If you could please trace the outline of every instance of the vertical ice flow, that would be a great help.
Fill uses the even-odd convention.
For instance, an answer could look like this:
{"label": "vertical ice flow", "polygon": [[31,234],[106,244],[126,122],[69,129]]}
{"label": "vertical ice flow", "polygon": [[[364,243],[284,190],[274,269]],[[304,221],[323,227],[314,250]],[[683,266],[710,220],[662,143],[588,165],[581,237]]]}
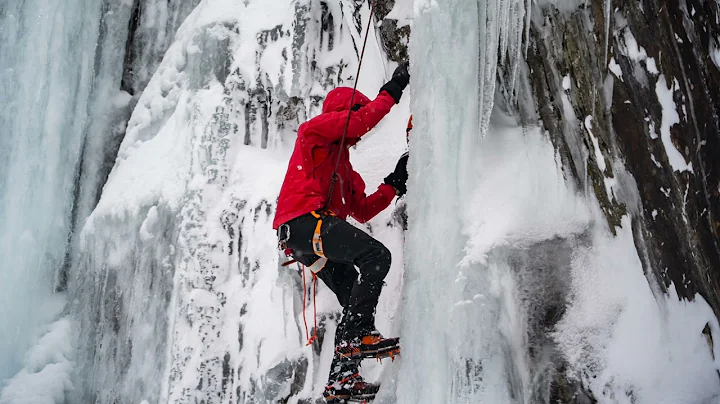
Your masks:
{"label": "vertical ice flow", "polygon": [[[516,52],[522,48],[522,20],[528,21],[519,3],[507,1],[470,3],[457,1],[442,2],[416,0],[411,49],[413,88],[411,108],[416,122],[411,145],[404,293],[402,320],[403,356],[397,376],[397,399],[403,403],[539,403],[560,401],[557,390],[577,381],[599,402],[676,403],[709,402],[717,397],[716,362],[704,345],[702,328],[718,329],[717,319],[699,294],[692,303],[678,300],[675,291],[656,301],[639,259],[629,212],[612,233],[592,191],[582,192],[566,181],[550,141],[535,127],[518,128],[514,117],[504,117],[501,108],[494,108],[493,100],[513,95],[511,86],[496,90],[496,80],[511,83],[522,61]],[[639,199],[638,191],[621,164],[614,164],[616,194]],[[575,121],[573,108],[567,108],[565,120]],[[677,357],[685,358],[683,371],[678,372]],[[584,162],[586,152],[571,156]],[[479,63],[457,63],[474,58]]]}
{"label": "vertical ice flow", "polygon": [[0,7],[0,123],[0,243],[0,325],[0,382],[17,371],[22,357],[39,325],[51,319],[46,316],[56,308],[41,310],[43,303],[49,302],[53,292],[53,278],[65,258],[67,239],[69,234],[74,184],[93,73],[93,54],[98,33],[100,2],[86,0],[73,0],[61,3],[31,0],[23,2],[4,2]]}
{"label": "vertical ice flow", "polygon": [[[491,402],[506,402],[510,394],[503,375],[507,373],[501,344],[495,344],[496,331],[483,325],[483,320],[491,320],[499,315],[493,304],[475,305],[471,314],[461,306],[472,303],[473,296],[466,296],[465,283],[482,284],[482,274],[477,271],[464,275],[459,267],[466,238],[463,234],[463,213],[469,203],[475,176],[472,169],[480,140],[489,128],[499,60],[515,69],[520,50],[526,9],[522,3],[501,0],[473,2],[451,1],[446,3],[416,2],[413,36],[410,46],[414,61],[411,73],[413,80],[412,108],[418,129],[411,141],[409,200],[409,227],[407,249],[403,331],[404,353],[397,394],[405,402],[477,402],[482,399]],[[456,63],[460,60],[477,60],[479,63]]]}
{"label": "vertical ice flow", "polygon": [[[456,19],[472,19],[470,12],[477,16],[477,28],[473,32],[477,40],[473,54],[477,55],[478,68],[477,77],[479,88],[477,93],[479,114],[478,119],[481,138],[487,133],[494,102],[496,81],[498,77],[498,68],[502,66],[504,70],[504,77],[509,80],[509,89],[513,98],[519,67],[523,53],[523,33],[528,34],[529,20],[529,1],[521,0],[477,0],[477,4],[465,3],[458,5],[457,10]],[[458,54],[459,60],[469,60],[467,55]],[[436,39],[436,41],[451,40],[455,42],[455,38]],[[471,38],[457,38],[463,41]],[[454,36],[462,36],[461,32]],[[443,72],[447,74],[452,72]]]}
{"label": "vertical ice flow", "polygon": [[[74,261],[77,234],[95,205],[125,131],[126,122],[136,99],[132,96],[142,90],[157,66],[177,27],[199,0],[176,3],[153,0],[130,2],[71,0],[57,5],[40,1],[12,2],[0,5],[0,126],[3,130],[0,140],[0,256],[4,257],[0,269],[0,376],[0,402],[22,402],[23,397],[60,397],[67,386],[50,381],[50,375],[43,370],[52,368],[57,381],[69,376],[70,331],[77,328],[67,317],[49,325],[63,310],[68,281]],[[32,352],[63,352],[46,358]],[[67,293],[72,303],[78,295],[71,288]]]}

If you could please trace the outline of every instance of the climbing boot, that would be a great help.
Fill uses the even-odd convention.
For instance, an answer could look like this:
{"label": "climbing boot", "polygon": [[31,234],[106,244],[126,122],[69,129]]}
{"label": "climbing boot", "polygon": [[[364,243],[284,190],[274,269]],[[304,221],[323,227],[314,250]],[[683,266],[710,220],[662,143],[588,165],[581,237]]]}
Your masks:
{"label": "climbing boot", "polygon": [[352,338],[347,341],[342,341],[336,348],[336,354],[342,358],[354,359],[371,358],[381,359],[389,357],[393,358],[400,354],[399,338],[384,338],[378,331],[374,331],[366,335],[359,337]]}
{"label": "climbing boot", "polygon": [[379,390],[380,386],[379,384],[365,382],[359,374],[355,373],[343,379],[336,381],[330,381],[326,387],[323,395],[327,404],[336,404],[352,402],[358,402],[371,401]]}

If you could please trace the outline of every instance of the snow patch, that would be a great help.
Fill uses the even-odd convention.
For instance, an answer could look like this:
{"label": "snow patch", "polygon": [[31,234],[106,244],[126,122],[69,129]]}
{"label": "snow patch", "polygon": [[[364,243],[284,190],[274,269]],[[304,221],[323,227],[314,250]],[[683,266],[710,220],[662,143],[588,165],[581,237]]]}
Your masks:
{"label": "snow patch", "polygon": [[612,57],[608,65],[609,70],[619,79],[623,82],[623,75],[622,70],[619,64],[617,64],[614,57]]}
{"label": "snow patch", "polygon": [[717,43],[718,39],[711,39],[709,45],[709,54],[716,68],[720,69],[720,48]]}
{"label": "snow patch", "polygon": [[24,369],[8,381],[0,396],[0,404],[57,404],[66,402],[66,393],[72,389],[73,364],[70,359],[74,352],[72,342],[74,322],[67,318],[63,318],[51,324],[47,331],[25,355]]}
{"label": "snow patch", "polygon": [[593,235],[593,247],[578,251],[573,259],[572,300],[554,335],[572,368],[585,372],[582,380],[594,393],[601,403],[610,402],[658,403],[667,404],[703,402],[720,393],[716,372],[719,363],[713,359],[701,331],[708,323],[715,337],[715,353],[718,347],[717,335],[720,329],[711,308],[700,295],[696,295],[693,302],[679,299],[674,287],[670,287],[669,294],[656,297],[649,286],[633,242],[630,219],[625,216],[615,238],[597,229]]}
{"label": "snow patch", "polygon": [[598,166],[603,173],[606,171],[606,163],[604,157],[600,148],[598,139],[593,135],[592,130],[592,116],[588,115],[584,121],[585,128],[590,136],[593,143],[596,163],[598,164]]}
{"label": "snow patch", "polygon": [[642,61],[647,58],[647,53],[645,49],[641,46],[639,46],[633,34],[629,29],[625,29],[624,33],[625,53],[630,59],[636,62]]}
{"label": "snow patch", "polygon": [[385,18],[388,19],[394,19],[398,20],[398,26],[408,25],[412,22],[414,1],[404,0],[406,1],[396,1],[392,9]]}
{"label": "snow patch", "polygon": [[657,68],[654,58],[650,57],[649,56],[646,60],[646,67],[648,72],[652,74],[657,75],[659,74],[659,70]]}
{"label": "snow patch", "polygon": [[653,153],[650,154],[652,162],[659,168],[663,167],[661,165],[656,159]]}
{"label": "snow patch", "polygon": [[679,87],[676,79],[669,88],[664,75],[660,75],[656,84],[656,93],[662,108],[661,139],[670,163],[674,171],[688,171],[693,172],[691,165],[686,162],[683,156],[674,145],[672,141],[670,129],[673,125],[678,124],[680,120],[673,97],[674,93]]}
{"label": "snow patch", "polygon": [[658,139],[659,137],[656,130],[655,125],[655,123],[651,120],[649,120],[648,125],[649,134],[652,140],[653,139]]}
{"label": "snow patch", "polygon": [[[644,62],[646,71],[654,75],[658,75],[659,73],[654,57],[649,57],[645,48],[639,45],[629,28],[625,28],[623,36],[623,46],[620,47],[623,54],[636,63]],[[614,64],[614,61],[611,59],[610,65]],[[614,73],[613,67],[609,66]],[[637,70],[634,74],[638,75]]]}

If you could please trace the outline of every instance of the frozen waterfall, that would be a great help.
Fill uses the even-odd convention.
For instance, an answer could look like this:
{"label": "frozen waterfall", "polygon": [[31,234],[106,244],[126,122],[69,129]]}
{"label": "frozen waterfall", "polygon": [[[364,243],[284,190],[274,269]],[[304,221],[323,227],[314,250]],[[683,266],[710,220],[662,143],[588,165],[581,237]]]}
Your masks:
{"label": "frozen waterfall", "polygon": [[151,0],[134,3],[73,0],[61,3],[38,1],[11,2],[0,6],[0,125],[3,129],[0,143],[0,325],[0,403],[36,402],[42,398],[59,402],[73,387],[72,375],[75,356],[73,341],[77,323],[66,306],[68,280],[76,252],[78,230],[97,202],[101,188],[111,168],[131,110],[135,102],[133,94],[145,85],[173,36],[174,30],[195,5],[196,1],[168,6],[165,2]]}
{"label": "frozen waterfall", "polygon": [[[637,214],[639,195],[634,181],[618,162],[605,180],[607,193],[618,196],[633,209],[618,227],[610,228],[593,193],[575,186],[547,134],[516,110],[535,103],[527,90],[529,73],[523,58],[530,23],[528,2],[438,2],[416,0],[411,49],[413,88],[411,108],[416,122],[411,151],[404,294],[402,319],[403,357],[397,376],[397,402],[450,403],[547,403],[553,398],[559,402],[593,402],[577,386],[582,385],[600,402],[699,403],[718,398],[717,365],[700,332],[706,326],[716,332],[719,324],[708,304],[698,294],[694,303],[680,301],[672,288],[668,296],[657,296],[655,279],[646,274],[640,259],[646,254],[632,229],[629,214]],[[568,76],[558,86],[564,103],[575,89]],[[577,126],[573,110],[564,109],[566,120]],[[586,149],[574,164],[585,165],[590,152]],[[592,137],[592,124],[586,119],[585,126]],[[456,62],[460,60],[479,60],[478,64]]]}
{"label": "frozen waterfall", "polygon": [[[671,156],[670,173],[690,178],[703,167],[686,161],[687,149],[674,144],[674,131],[693,111],[670,67],[627,21],[655,3],[594,5],[576,0],[417,0],[375,1],[377,21],[371,21],[368,3],[358,0],[217,0],[49,1],[28,0],[0,5],[0,357],[0,404],[317,403],[326,384],[340,308],[332,292],[320,283],[317,296],[318,341],[307,346],[302,312],[313,313],[313,291],[295,267],[282,267],[271,223],[279,190],[299,124],[317,115],[328,90],[353,85],[365,28],[373,24],[357,89],[373,98],[401,58],[410,55],[412,81],[400,104],[350,152],[371,193],[409,147],[409,194],[361,228],[388,246],[394,260],[378,305],[377,326],[385,335],[402,337],[403,356],[394,362],[363,362],[363,377],[383,384],[375,403],[528,404],[559,402],[614,404],[709,404],[719,402],[720,328],[711,303],[693,289],[658,277],[649,257],[656,254],[642,230],[647,194],[612,131],[613,101],[627,108],[635,101],[621,85],[637,80],[640,97],[658,105],[633,118],[650,129],[631,136],[659,141],[650,162],[653,176]],[[688,186],[650,184],[667,197],[680,194],[683,216],[692,193]],[[588,51],[571,49],[564,19]],[[404,127],[411,112],[415,127],[407,145]],[[671,213],[651,209],[651,220]],[[585,69],[586,58],[601,70]],[[554,54],[557,46],[570,62]]]}
{"label": "frozen waterfall", "polygon": [[0,381],[14,375],[22,367],[23,355],[49,322],[63,310],[63,298],[53,293],[59,282],[58,275],[69,257],[68,242],[70,236],[74,195],[93,80],[94,51],[98,35],[100,8],[99,2],[78,0],[64,4],[42,1],[10,2],[0,5],[0,106],[0,123],[3,133],[0,139],[0,270]]}

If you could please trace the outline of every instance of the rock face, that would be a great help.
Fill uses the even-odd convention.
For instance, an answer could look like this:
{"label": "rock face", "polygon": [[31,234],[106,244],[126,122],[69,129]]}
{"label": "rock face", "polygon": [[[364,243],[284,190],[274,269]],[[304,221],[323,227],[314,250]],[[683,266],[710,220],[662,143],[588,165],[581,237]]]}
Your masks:
{"label": "rock face", "polygon": [[[692,299],[697,292],[710,303],[716,315],[720,313],[720,232],[720,141],[718,111],[720,104],[720,71],[712,54],[717,49],[718,25],[718,3],[712,2],[605,1],[558,7],[550,4],[534,8],[530,30],[527,59],[532,95],[538,110],[527,108],[521,112],[527,123],[532,125],[536,112],[561,157],[565,174],[582,189],[591,190],[599,202],[611,229],[619,226],[621,216],[630,212],[635,241],[649,284],[664,291],[672,283],[681,298]],[[553,382],[552,395],[562,402],[585,402],[580,387],[560,377]]]}
{"label": "rock face", "polygon": [[411,31],[409,25],[404,25],[394,18],[387,18],[390,12],[395,4],[395,0],[380,0],[375,2],[375,18],[380,24],[380,34],[383,47],[389,59],[395,62],[402,62],[408,60],[408,51],[407,46]]}
{"label": "rock face", "polygon": [[[550,6],[535,9],[530,32],[528,62],[533,93],[541,120],[562,158],[566,174],[582,186],[593,188],[611,227],[619,224],[619,216],[631,211],[638,250],[647,252],[643,263],[648,276],[657,278],[665,286],[674,283],[681,297],[690,298],[699,292],[720,314],[719,280],[720,256],[720,190],[720,141],[718,111],[720,104],[720,71],[708,51],[716,49],[718,5],[710,2],[620,2],[611,4],[593,3],[566,11]],[[622,185],[607,192],[604,181],[615,179]],[[632,196],[634,181],[640,198]]]}

